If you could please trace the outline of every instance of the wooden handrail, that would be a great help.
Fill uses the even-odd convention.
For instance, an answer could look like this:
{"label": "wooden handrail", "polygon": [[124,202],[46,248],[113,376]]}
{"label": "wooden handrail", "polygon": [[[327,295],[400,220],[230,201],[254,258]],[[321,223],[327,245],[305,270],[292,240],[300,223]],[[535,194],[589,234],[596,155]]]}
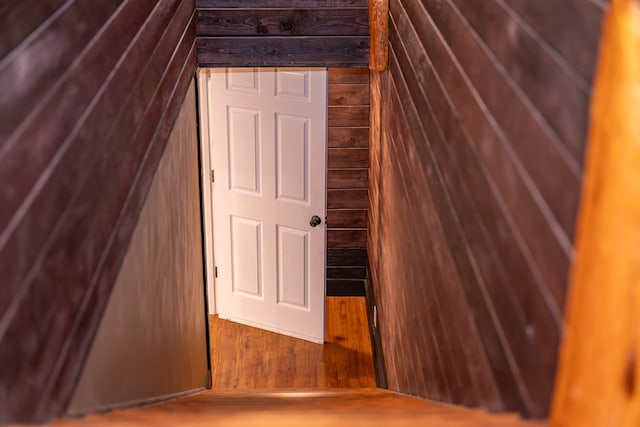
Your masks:
{"label": "wooden handrail", "polygon": [[389,4],[389,0],[369,0],[369,13],[370,35],[370,52],[369,69],[373,71],[382,71],[386,70],[388,63],[388,41],[389,37],[388,32]]}
{"label": "wooden handrail", "polygon": [[605,22],[591,112],[591,122],[582,197],[576,241],[576,251],[571,276],[565,328],[551,416],[551,426],[615,426],[636,427],[640,425],[640,3],[635,0],[613,0]]}

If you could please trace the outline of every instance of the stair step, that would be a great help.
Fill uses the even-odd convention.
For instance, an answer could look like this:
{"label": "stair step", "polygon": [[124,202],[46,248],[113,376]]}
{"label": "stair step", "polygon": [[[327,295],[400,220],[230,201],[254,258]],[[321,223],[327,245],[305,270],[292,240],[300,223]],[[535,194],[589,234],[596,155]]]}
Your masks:
{"label": "stair step", "polygon": [[489,414],[479,409],[465,409],[457,406],[440,404],[380,389],[335,389],[275,390],[211,390],[166,402],[131,409],[117,410],[109,413],[88,415],[82,418],[58,420],[53,426],[74,426],[78,425],[101,426],[119,425],[126,426],[151,425],[162,426],[277,426],[360,426],[383,425],[392,427],[427,425],[450,427],[482,426],[511,427],[529,426],[534,427],[547,425],[541,422],[524,422],[515,414]]}

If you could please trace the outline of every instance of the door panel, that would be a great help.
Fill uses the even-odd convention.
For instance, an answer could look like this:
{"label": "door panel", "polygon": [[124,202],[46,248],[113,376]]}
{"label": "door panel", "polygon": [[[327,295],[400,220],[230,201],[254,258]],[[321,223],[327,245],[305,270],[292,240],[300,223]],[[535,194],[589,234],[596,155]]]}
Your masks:
{"label": "door panel", "polygon": [[309,233],[303,230],[299,230],[283,226],[277,226],[278,232],[277,248],[278,282],[278,303],[281,304],[291,306],[296,309],[309,309],[308,302],[309,286],[310,282],[309,273]]}
{"label": "door panel", "polygon": [[278,199],[301,202],[308,204],[309,164],[309,120],[306,118],[277,114],[277,133],[276,137],[277,143],[277,195]]}
{"label": "door panel", "polygon": [[326,210],[326,150],[327,90],[325,70],[272,69],[229,69],[210,72],[209,82],[210,116],[213,166],[216,174],[212,195],[215,257],[218,274],[216,285],[217,310],[220,317],[318,342],[324,342],[325,232],[324,223],[314,228],[308,222],[314,214],[324,219]]}
{"label": "door panel", "polygon": [[262,298],[263,294],[262,289],[262,274],[261,269],[263,248],[262,243],[262,230],[261,223],[257,221],[231,215],[231,221],[230,240],[232,257],[231,262],[231,268],[232,292]]}
{"label": "door panel", "polygon": [[229,145],[228,149],[229,157],[229,178],[231,190],[241,190],[260,193],[260,141],[259,128],[260,116],[258,111],[234,107],[229,107],[227,113],[228,118],[229,136],[228,141]]}

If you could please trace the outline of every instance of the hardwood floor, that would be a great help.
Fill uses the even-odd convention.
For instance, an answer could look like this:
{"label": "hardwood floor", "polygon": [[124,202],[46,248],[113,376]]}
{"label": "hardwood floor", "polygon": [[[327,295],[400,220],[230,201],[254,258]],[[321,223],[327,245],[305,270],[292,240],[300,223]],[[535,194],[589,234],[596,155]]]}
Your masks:
{"label": "hardwood floor", "polygon": [[249,392],[213,390],[155,405],[127,410],[120,410],[107,414],[89,415],[82,419],[70,419],[58,421],[54,425],[62,427],[79,425],[98,426],[140,426],[144,425],[165,426],[205,426],[214,425],[220,427],[243,426],[346,426],[353,427],[377,425],[392,427],[409,426],[434,426],[457,427],[477,426],[494,427],[543,427],[545,423],[525,423],[513,414],[488,414],[480,410],[469,410],[454,406],[439,404],[379,389],[325,390],[298,391],[259,391]]}
{"label": "hardwood floor", "polygon": [[214,389],[325,388],[368,388],[376,385],[364,297],[327,297],[326,344],[320,345],[220,319],[216,316],[210,317],[212,368],[212,383]]}

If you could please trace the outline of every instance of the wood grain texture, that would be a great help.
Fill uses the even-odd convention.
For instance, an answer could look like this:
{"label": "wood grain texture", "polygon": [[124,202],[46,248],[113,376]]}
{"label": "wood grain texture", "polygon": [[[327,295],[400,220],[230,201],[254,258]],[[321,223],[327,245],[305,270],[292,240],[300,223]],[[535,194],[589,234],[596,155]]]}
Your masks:
{"label": "wood grain texture", "polygon": [[357,7],[366,9],[368,4],[368,0],[196,0],[196,6],[198,9],[215,8],[309,8],[313,9],[330,8],[350,8]]}
{"label": "wood grain texture", "polygon": [[[546,40],[587,29],[567,15],[556,17],[554,9],[528,5],[557,24],[541,33],[527,24],[534,17],[519,13],[506,2],[491,1],[468,4],[462,1],[422,2],[390,0],[389,70],[371,74],[371,91],[368,248],[372,289],[377,304],[388,385],[394,390],[458,404],[498,410],[514,410],[531,417],[547,417],[553,387],[574,226],[581,175],[589,85],[578,70]],[[573,42],[572,49],[595,57],[590,39],[599,35],[598,25],[588,28],[590,36]]]}
{"label": "wood grain texture", "polygon": [[356,68],[338,69],[332,68],[334,69],[329,69],[328,81],[329,85],[336,84],[363,84],[368,85],[369,81],[369,70],[361,68]]}
{"label": "wood grain texture", "polygon": [[0,5],[0,26],[3,30],[0,34],[0,58],[4,58],[8,54],[21,42],[55,12],[60,10],[69,1],[61,0],[5,0]]}
{"label": "wood grain texture", "polygon": [[386,70],[388,63],[388,47],[389,35],[388,31],[389,19],[389,0],[369,0],[370,41],[370,52],[369,69],[378,72]]}
{"label": "wood grain texture", "polygon": [[[426,8],[477,92],[500,128],[495,137],[497,141],[503,140],[515,156],[511,156],[516,168],[523,170],[524,174],[536,183],[536,190],[541,193],[547,207],[552,211],[554,218],[562,227],[568,241],[572,235],[581,171],[581,165],[585,136],[588,96],[588,88],[581,88],[570,75],[536,40],[522,29],[506,20],[504,27],[511,25],[515,31],[523,32],[512,38],[518,42],[505,46],[503,33],[495,36],[482,30],[486,27],[497,28],[492,23],[504,10],[495,2],[488,2],[476,10],[456,0],[452,0],[457,6],[450,5],[437,9],[430,6]],[[463,31],[469,20],[473,20],[483,42],[474,42],[473,31]],[[511,87],[515,84],[526,93],[527,98]],[[492,51],[488,56],[482,49],[485,42]],[[469,108],[458,107],[461,113],[466,115]],[[555,171],[553,175],[548,173],[549,167]],[[502,57],[494,57],[493,52],[499,53]],[[558,181],[565,183],[562,187],[557,186]],[[492,81],[491,85],[486,84],[487,80]],[[490,3],[495,5],[491,11]],[[540,120],[539,113],[545,120]]]}
{"label": "wood grain texture", "polygon": [[367,8],[362,1],[280,1],[246,0],[241,2],[202,1],[197,4],[198,61],[200,65],[211,67],[240,66],[297,66],[338,67],[367,67],[369,53],[369,28]]}
{"label": "wood grain texture", "polygon": [[367,248],[367,233],[366,229],[341,228],[327,229],[327,248]]}
{"label": "wood grain texture", "polygon": [[[366,189],[368,181],[368,169],[349,168],[351,169],[332,169],[328,172],[327,183],[327,187],[330,189],[338,189],[342,188],[347,189]],[[367,154],[367,161],[368,159],[368,152]]]}
{"label": "wood grain texture", "polygon": [[327,192],[327,209],[366,209],[368,206],[368,191],[365,189],[329,189]]}
{"label": "wood grain texture", "polygon": [[366,278],[366,267],[327,267],[327,279],[337,279],[341,278],[348,279],[358,279],[362,280]]}
{"label": "wood grain texture", "polygon": [[320,36],[311,38],[294,36],[288,37],[198,37],[197,44],[198,64],[204,67],[224,67],[228,66],[243,67],[281,66],[318,67],[328,66],[335,67],[359,67],[366,66],[369,46],[367,37],[335,36]]}
{"label": "wood grain texture", "polygon": [[253,390],[212,390],[157,405],[121,410],[106,414],[91,415],[81,419],[69,419],[56,421],[53,426],[68,427],[80,425],[95,426],[144,426],[148,425],[167,426],[179,425],[236,427],[249,426],[259,427],[276,426],[294,426],[303,425],[311,427],[337,426],[360,427],[379,425],[394,427],[410,427],[416,425],[454,427],[543,427],[545,423],[523,422],[514,414],[488,414],[481,410],[468,410],[418,399],[385,390],[369,388],[347,390],[343,389]]}
{"label": "wood grain texture", "polygon": [[368,147],[369,141],[369,131],[368,126],[359,128],[347,127],[330,127],[328,130],[328,144],[329,148],[349,148]]}
{"label": "wood grain texture", "polygon": [[[512,95],[509,105],[518,105],[517,109],[502,111],[500,115],[495,115],[497,120],[503,119],[502,125],[504,129],[513,132],[529,133],[533,136],[537,135],[536,141],[545,144],[545,149],[539,151],[549,158],[548,162],[554,165],[554,170],[563,167],[575,171],[579,169],[583,156],[586,126],[586,112],[589,95],[589,86],[569,67],[558,56],[549,54],[549,48],[543,44],[539,43],[535,33],[529,32],[527,26],[517,25],[518,16],[510,12],[509,8],[497,2],[488,2],[470,5],[460,0],[454,0],[454,13],[462,15],[466,24],[472,27],[490,51],[489,58],[500,63],[501,67],[496,67],[504,76],[504,84],[515,84],[522,89],[521,101]],[[505,122],[515,115],[527,115],[520,112],[527,107],[526,102],[527,97],[543,117],[545,122],[529,119],[525,129],[523,121],[513,121],[521,126],[520,130],[508,126]],[[502,96],[508,96],[506,91],[497,87],[490,87],[497,92],[492,95],[500,100]],[[471,69],[465,63],[464,65],[470,76],[487,74],[475,68]],[[504,33],[498,28],[512,28],[513,35],[505,40]],[[477,88],[484,91],[483,98],[491,100],[486,93],[488,89],[476,83]],[[586,10],[594,6],[586,5],[580,8]],[[592,30],[590,36],[598,35]],[[524,145],[519,150],[526,149]]]}
{"label": "wood grain texture", "polygon": [[[326,224],[327,228],[328,266],[337,266],[359,268],[367,266],[362,259],[354,259],[349,252],[339,248],[355,248],[366,260],[366,233],[368,210],[368,175],[369,153],[368,145],[369,85],[369,75],[367,69],[330,68],[328,74],[328,109],[341,108],[341,114],[328,114],[328,163],[327,182],[328,190]],[[335,295],[362,295],[364,291],[362,279],[355,283],[347,270],[332,270],[331,278],[327,280],[327,293]],[[345,256],[344,260],[338,261],[338,256]]]}
{"label": "wood grain texture", "polygon": [[[13,50],[1,61],[0,82],[4,95],[0,107],[3,116],[0,155],[0,173],[4,174],[0,188],[3,200],[0,217],[0,262],[6,275],[0,296],[0,359],[5,367],[0,373],[0,422],[11,420],[41,420],[62,412],[74,387],[165,144],[195,68],[193,1],[127,1],[69,2],[57,9],[52,2],[44,2],[36,15],[24,14],[25,28],[33,28],[39,20],[37,30],[21,32],[22,41],[15,40]],[[27,57],[31,68],[23,69]]]}
{"label": "wood grain texture", "polygon": [[328,101],[329,105],[369,105],[369,87],[368,83],[352,84],[345,84],[331,83],[330,81],[328,89]]}
{"label": "wood grain texture", "polygon": [[336,127],[367,127],[369,120],[369,110],[368,106],[353,106],[329,105],[328,110],[328,120]]}
{"label": "wood grain texture", "polygon": [[[451,140],[448,153],[442,149],[443,144],[434,142],[432,146],[441,166],[453,161],[460,162],[458,169],[450,166],[441,170],[456,212],[460,212],[460,223],[474,259],[485,261],[476,263],[486,294],[486,302],[499,320],[500,329],[505,339],[501,344],[507,351],[504,356],[516,362],[513,366],[514,373],[509,389],[520,380],[529,387],[526,404],[533,412],[542,412],[541,406],[547,405],[552,389],[556,350],[548,343],[559,343],[560,309],[553,304],[550,292],[539,284],[526,247],[518,247],[517,235],[501,232],[510,227],[508,214],[504,211],[491,187],[490,181],[482,172],[482,161],[472,151],[474,140],[461,135]],[[435,123],[446,118],[445,112],[451,111],[446,102],[437,104]],[[470,206],[482,207],[471,216],[463,215]],[[519,286],[511,287],[507,277],[517,277]],[[503,398],[514,399],[512,392],[502,392]],[[528,336],[526,330],[532,327],[536,334]],[[535,237],[544,237],[544,232],[540,230]],[[444,98],[430,97],[434,103]],[[461,108],[468,108],[469,104],[460,104]],[[452,214],[442,212],[441,218]],[[410,82],[410,74],[405,74],[405,78]],[[437,133],[431,133],[431,138],[438,137]],[[493,161],[493,157],[487,157],[485,161]]]}
{"label": "wood grain texture", "polygon": [[199,9],[197,15],[196,29],[199,36],[284,36],[288,35],[297,36],[342,36],[367,36],[370,32],[367,18],[360,9],[294,9],[290,7],[286,9],[252,9],[248,11],[244,9]]}
{"label": "wood grain texture", "polygon": [[327,225],[330,229],[337,228],[345,229],[352,228],[362,228],[366,229],[367,225],[367,216],[368,210],[363,208],[364,209],[330,209],[327,213]]}
{"label": "wood grain texture", "polygon": [[[4,119],[0,123],[0,141],[3,151],[15,144],[15,140],[23,140],[16,130],[24,129],[24,121],[29,115],[39,111],[36,107],[44,101],[52,88],[56,87],[51,80],[56,81],[65,76],[66,71],[81,54],[98,31],[106,22],[106,18],[112,15],[123,0],[116,1],[98,0],[91,5],[74,3],[59,13],[51,12],[52,18],[45,26],[46,30],[35,31],[32,38],[30,33],[20,33],[26,43],[16,46],[16,50],[9,53],[3,61],[0,77],[0,89],[3,94],[0,104],[0,113]],[[50,37],[52,32],[71,41],[63,46],[56,37]],[[30,67],[26,73],[22,60],[28,54]],[[125,42],[134,28],[129,28],[123,34],[122,42]],[[89,97],[94,93],[95,86],[86,88]],[[118,57],[105,57],[107,65]],[[147,9],[151,6],[148,1],[139,6]],[[78,25],[74,23],[83,20],[87,25]],[[128,17],[135,20],[136,15]]]}
{"label": "wood grain texture", "polygon": [[[541,2],[532,2],[525,0],[505,0],[514,13],[519,16],[563,58],[576,73],[584,79],[587,84],[592,82],[599,43],[599,38],[602,21],[602,14],[610,0],[585,2],[578,0],[568,0],[556,3],[552,14]],[[565,24],[571,21],[571,25]]]}
{"label": "wood grain texture", "polygon": [[375,387],[375,380],[364,298],[348,298],[326,297],[326,343],[322,345],[242,325],[215,317],[210,317],[213,389],[294,388],[346,388]]}
{"label": "wood grain texture", "polygon": [[367,252],[365,248],[347,249],[330,248],[327,253],[327,266],[358,266],[367,267]]}
{"label": "wood grain texture", "polygon": [[636,107],[640,100],[640,10],[635,2],[613,0],[605,24],[592,105],[589,143],[576,244],[576,256],[573,262],[567,311],[567,326],[563,341],[551,419],[551,426],[579,425],[584,426],[616,425],[623,427],[640,425],[640,393],[638,389],[640,336],[640,301],[638,243],[640,232],[640,134],[638,127],[640,112]]}
{"label": "wood grain texture", "polygon": [[366,169],[368,165],[368,148],[329,148],[328,153],[328,164],[331,169]]}

